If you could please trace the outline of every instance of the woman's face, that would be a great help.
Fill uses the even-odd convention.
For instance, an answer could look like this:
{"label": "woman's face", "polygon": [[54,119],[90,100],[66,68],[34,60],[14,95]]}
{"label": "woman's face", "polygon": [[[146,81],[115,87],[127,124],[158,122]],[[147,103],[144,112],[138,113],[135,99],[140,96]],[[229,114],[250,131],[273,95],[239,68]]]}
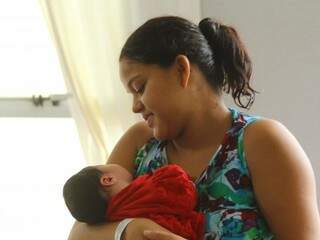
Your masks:
{"label": "woman's face", "polygon": [[153,130],[154,137],[158,139],[171,139],[178,135],[179,130],[183,124],[187,102],[186,93],[185,88],[182,87],[181,82],[181,74],[178,66],[174,64],[168,68],[162,68],[157,65],[151,65],[143,64],[127,59],[120,60],[120,74],[121,80],[127,90],[133,97],[132,112],[141,114],[148,124]]}

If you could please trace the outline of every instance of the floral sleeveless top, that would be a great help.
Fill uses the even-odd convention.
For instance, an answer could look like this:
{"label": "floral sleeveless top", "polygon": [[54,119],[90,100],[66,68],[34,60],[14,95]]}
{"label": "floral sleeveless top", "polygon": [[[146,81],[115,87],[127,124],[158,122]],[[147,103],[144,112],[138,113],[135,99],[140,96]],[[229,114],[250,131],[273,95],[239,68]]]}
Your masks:
{"label": "floral sleeveless top", "polygon": [[[265,240],[274,239],[273,235],[270,231],[266,221],[260,211],[255,198],[250,175],[243,150],[243,138],[244,128],[261,117],[253,116],[240,112],[233,108],[229,108],[232,115],[232,126],[225,134],[223,141],[209,162],[208,166],[203,171],[195,182],[198,196],[197,210],[205,214],[205,235],[204,240],[243,240]],[[151,138],[138,152],[135,161],[135,177],[142,175],[154,170],[159,167],[169,164],[166,155],[165,147],[167,142],[158,140]]]}

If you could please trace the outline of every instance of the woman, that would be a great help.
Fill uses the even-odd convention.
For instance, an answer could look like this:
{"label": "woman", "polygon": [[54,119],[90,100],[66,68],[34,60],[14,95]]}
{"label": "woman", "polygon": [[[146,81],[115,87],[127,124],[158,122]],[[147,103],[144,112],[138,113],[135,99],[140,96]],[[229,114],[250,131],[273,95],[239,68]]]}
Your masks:
{"label": "woman", "polygon": [[[309,160],[293,135],[280,123],[273,120],[245,114],[225,106],[221,97],[223,91],[231,94],[238,106],[248,109],[254,101],[255,91],[250,87],[251,61],[235,29],[221,24],[208,18],[202,20],[198,26],[182,18],[169,16],[151,19],[141,26],[129,37],[120,54],[120,75],[125,88],[133,97],[133,112],[141,114],[146,121],[134,125],[122,136],[107,162],[120,164],[136,176],[143,174],[166,164],[174,163],[179,165],[194,179],[199,195],[197,210],[205,213],[206,218],[205,239],[320,239],[320,224],[314,176]],[[123,239],[166,239],[177,240],[182,238],[167,231],[160,226],[147,219],[134,219],[127,226],[123,234]],[[76,222],[71,232],[70,239],[112,239],[118,223],[110,223],[100,226],[87,226]],[[144,234],[144,230],[158,230]]]}

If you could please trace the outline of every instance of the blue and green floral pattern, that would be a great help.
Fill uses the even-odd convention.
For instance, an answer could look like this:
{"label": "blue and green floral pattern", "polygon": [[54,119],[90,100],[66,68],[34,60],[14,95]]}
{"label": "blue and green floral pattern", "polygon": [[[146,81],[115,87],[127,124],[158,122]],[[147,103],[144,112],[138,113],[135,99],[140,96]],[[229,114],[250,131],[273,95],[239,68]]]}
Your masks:
{"label": "blue and green floral pattern", "polygon": [[[233,121],[231,127],[226,133],[222,143],[202,173],[195,182],[198,194],[198,201],[197,210],[203,212],[206,220],[205,233],[204,240],[238,240],[242,239],[249,240],[265,240],[274,239],[273,235],[270,231],[266,221],[260,211],[256,201],[252,185],[251,178],[245,158],[243,148],[243,133],[246,126],[261,117],[253,116],[240,112],[232,108],[228,108],[231,112]],[[135,177],[147,173],[167,164],[169,164],[165,152],[166,141],[161,141],[151,138],[137,153],[135,161]]]}

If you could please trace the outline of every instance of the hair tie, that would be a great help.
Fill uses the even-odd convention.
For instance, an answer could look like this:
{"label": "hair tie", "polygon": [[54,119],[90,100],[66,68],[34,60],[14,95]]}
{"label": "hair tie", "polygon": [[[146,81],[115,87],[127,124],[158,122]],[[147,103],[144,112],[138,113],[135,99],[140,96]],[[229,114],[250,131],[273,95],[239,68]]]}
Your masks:
{"label": "hair tie", "polygon": [[215,37],[213,38],[217,39],[219,32],[221,28],[221,24],[215,21],[210,18],[205,18],[200,21],[198,26],[201,32],[205,37],[208,40],[214,40],[211,38]]}

